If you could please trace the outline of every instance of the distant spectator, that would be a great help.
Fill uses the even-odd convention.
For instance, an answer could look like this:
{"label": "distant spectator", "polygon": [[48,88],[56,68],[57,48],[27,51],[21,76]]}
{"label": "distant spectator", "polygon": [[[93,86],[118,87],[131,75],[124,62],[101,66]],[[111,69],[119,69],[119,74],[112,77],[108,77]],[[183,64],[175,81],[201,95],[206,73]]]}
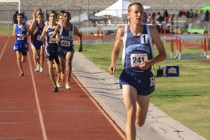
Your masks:
{"label": "distant spectator", "polygon": [[208,9],[205,13],[204,20],[205,21],[209,21],[209,14]]}
{"label": "distant spectator", "polygon": [[203,13],[201,9],[200,11],[199,9],[198,14],[202,14]]}
{"label": "distant spectator", "polygon": [[24,25],[27,21],[27,17],[23,11],[24,16],[23,21],[23,23]]}
{"label": "distant spectator", "polygon": [[147,14],[148,13],[144,12],[143,21],[143,23],[147,23]]}
{"label": "distant spectator", "polygon": [[154,11],[151,16],[151,23],[154,24],[156,23],[156,13]]}
{"label": "distant spectator", "polygon": [[190,11],[188,9],[186,13],[186,18],[190,18]]}
{"label": "distant spectator", "polygon": [[108,16],[108,24],[111,25],[112,24],[112,20],[111,16]]}
{"label": "distant spectator", "polygon": [[175,14],[173,13],[170,15],[169,22],[171,26],[171,32],[173,32],[173,27],[174,29],[173,25],[174,27],[174,22]]}
{"label": "distant spectator", "polygon": [[192,9],[190,11],[190,18],[194,18],[194,13]]}
{"label": "distant spectator", "polygon": [[166,9],[163,14],[163,15],[165,18],[169,16],[168,11]]}
{"label": "distant spectator", "polygon": [[164,17],[162,16],[160,12],[157,12],[156,20],[158,24],[162,24],[163,20],[164,22]]}
{"label": "distant spectator", "polygon": [[147,15],[147,22],[148,24],[152,24],[152,17],[150,12],[148,12]]}
{"label": "distant spectator", "polygon": [[164,17],[165,24],[168,24],[170,15],[169,14],[167,10],[165,10],[163,15]]}
{"label": "distant spectator", "polygon": [[17,10],[13,16],[13,23],[16,24],[18,23],[17,18],[18,11]]}
{"label": "distant spectator", "polygon": [[162,33],[163,32],[163,28],[162,23],[164,21],[164,17],[162,16],[160,12],[157,12],[156,21],[157,25],[158,23],[157,28],[159,33]]}
{"label": "distant spectator", "polygon": [[[92,22],[92,27],[96,27],[96,21],[94,19]],[[95,11],[94,10],[93,15],[95,15]]]}
{"label": "distant spectator", "polygon": [[183,12],[180,10],[178,14],[178,17],[181,17]]}

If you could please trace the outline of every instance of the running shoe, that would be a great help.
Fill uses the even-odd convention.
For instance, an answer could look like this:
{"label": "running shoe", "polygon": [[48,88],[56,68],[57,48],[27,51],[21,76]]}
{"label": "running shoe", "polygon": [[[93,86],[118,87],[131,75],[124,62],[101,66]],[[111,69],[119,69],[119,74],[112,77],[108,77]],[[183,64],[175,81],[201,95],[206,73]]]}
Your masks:
{"label": "running shoe", "polygon": [[70,90],[71,88],[70,83],[66,83],[66,86],[65,86],[67,90]]}
{"label": "running shoe", "polygon": [[65,74],[61,73],[61,78],[62,82],[65,82]]}
{"label": "running shoe", "polygon": [[56,84],[58,88],[62,87],[62,86],[61,82],[57,82]]}
{"label": "running shoe", "polygon": [[54,92],[58,92],[58,87],[55,87],[53,91]]}
{"label": "running shoe", "polygon": [[37,72],[41,71],[40,70],[39,67],[36,67],[34,71]]}
{"label": "running shoe", "polygon": [[39,72],[43,72],[43,67],[40,67]]}

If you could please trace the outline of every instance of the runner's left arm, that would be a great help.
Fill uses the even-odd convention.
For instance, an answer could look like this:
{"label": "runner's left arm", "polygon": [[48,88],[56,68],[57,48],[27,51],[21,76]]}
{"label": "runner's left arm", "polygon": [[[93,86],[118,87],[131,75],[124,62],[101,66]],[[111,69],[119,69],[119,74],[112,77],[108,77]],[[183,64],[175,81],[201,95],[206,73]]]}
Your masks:
{"label": "runner's left arm", "polygon": [[165,60],[167,56],[166,53],[164,46],[160,37],[159,32],[158,32],[156,27],[151,26],[150,29],[149,27],[151,33],[152,41],[157,48],[158,52],[158,55],[154,57],[154,58],[147,61],[142,62],[140,66],[141,69],[145,70],[149,68],[151,66],[158,62]]}
{"label": "runner's left arm", "polygon": [[80,43],[79,52],[83,51],[82,50],[83,45],[82,38],[82,34],[79,32],[78,28],[74,26],[74,34],[78,36],[80,40]]}

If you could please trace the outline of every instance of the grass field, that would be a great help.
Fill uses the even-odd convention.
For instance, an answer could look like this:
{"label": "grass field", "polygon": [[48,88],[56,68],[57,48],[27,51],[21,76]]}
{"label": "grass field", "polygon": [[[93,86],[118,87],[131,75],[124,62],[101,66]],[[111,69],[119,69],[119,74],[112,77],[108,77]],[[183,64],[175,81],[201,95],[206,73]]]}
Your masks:
{"label": "grass field", "polygon": [[[195,131],[199,134],[208,139],[210,139],[210,132],[209,134],[210,126],[210,79],[210,62],[208,63],[200,62],[201,58],[196,58],[192,59],[184,59],[178,60],[176,59],[172,60],[168,59],[160,63],[156,64],[152,70],[155,75],[159,65],[162,69],[166,66],[174,65],[179,66],[180,70],[180,77],[165,77],[167,76],[160,77],[156,77],[156,90],[151,96],[151,102],[157,106],[176,120],[180,121],[182,123],[186,126]],[[107,70],[110,63],[110,57],[112,49],[112,43],[102,43],[104,44],[84,45],[84,49],[83,54],[92,61],[98,65],[101,69]],[[201,51],[197,48],[191,48],[183,46],[183,55],[197,54],[201,54]],[[117,64],[117,71],[115,76],[119,78],[119,74],[123,68],[121,64],[121,58],[119,57]],[[169,57],[169,44],[165,42],[165,48]]]}
{"label": "grass field", "polygon": [[13,26],[9,25],[11,26],[5,25],[0,25],[0,35],[6,35],[10,33],[11,35],[13,31]]}

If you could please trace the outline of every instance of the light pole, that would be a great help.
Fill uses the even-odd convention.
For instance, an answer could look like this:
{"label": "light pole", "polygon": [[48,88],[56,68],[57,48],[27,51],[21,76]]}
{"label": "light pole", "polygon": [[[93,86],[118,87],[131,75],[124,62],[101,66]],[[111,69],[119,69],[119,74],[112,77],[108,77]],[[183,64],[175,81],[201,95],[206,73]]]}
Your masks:
{"label": "light pole", "polygon": [[[88,3],[87,4],[88,8],[87,11],[87,15],[89,15],[89,4],[89,0],[87,1]],[[87,27],[89,27],[89,16],[87,18]]]}

